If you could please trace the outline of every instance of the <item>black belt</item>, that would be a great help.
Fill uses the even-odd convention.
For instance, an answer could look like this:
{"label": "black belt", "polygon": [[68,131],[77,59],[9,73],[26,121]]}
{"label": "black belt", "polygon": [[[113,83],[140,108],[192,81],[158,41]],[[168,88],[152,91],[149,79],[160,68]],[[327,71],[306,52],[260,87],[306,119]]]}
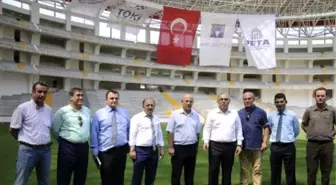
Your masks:
{"label": "black belt", "polygon": [[286,143],[280,142],[274,142],[270,144],[272,145],[285,146],[286,146],[294,144],[293,142]]}
{"label": "black belt", "polygon": [[326,143],[333,142],[332,140],[318,140],[312,139],[308,139],[308,142],[322,144]]}
{"label": "black belt", "polygon": [[23,145],[27,146],[34,149],[44,149],[50,147],[52,144],[52,142],[45,144],[38,145],[34,145],[24,142],[20,141],[19,143]]}

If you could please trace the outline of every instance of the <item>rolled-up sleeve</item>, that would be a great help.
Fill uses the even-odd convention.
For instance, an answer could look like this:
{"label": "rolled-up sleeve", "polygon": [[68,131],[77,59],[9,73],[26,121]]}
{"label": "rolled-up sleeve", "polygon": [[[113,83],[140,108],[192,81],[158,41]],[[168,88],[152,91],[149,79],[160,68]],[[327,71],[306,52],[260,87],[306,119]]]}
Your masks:
{"label": "rolled-up sleeve", "polygon": [[16,129],[20,129],[22,126],[22,114],[21,107],[17,107],[14,111],[12,115],[10,124],[10,128]]}

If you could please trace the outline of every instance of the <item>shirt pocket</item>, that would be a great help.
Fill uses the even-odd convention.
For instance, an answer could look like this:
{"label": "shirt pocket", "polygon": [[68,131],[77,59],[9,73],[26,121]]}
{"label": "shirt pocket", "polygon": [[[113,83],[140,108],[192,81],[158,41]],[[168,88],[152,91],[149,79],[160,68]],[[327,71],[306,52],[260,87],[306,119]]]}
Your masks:
{"label": "shirt pocket", "polygon": [[139,130],[142,131],[152,130],[151,122],[149,121],[142,120],[138,125],[139,125]]}
{"label": "shirt pocket", "polygon": [[117,116],[117,117],[116,121],[118,125],[123,124],[125,124],[126,125],[127,123],[127,119],[123,116]]}
{"label": "shirt pocket", "polygon": [[214,121],[211,126],[213,127],[211,128],[219,128],[221,126],[221,122],[219,121]]}
{"label": "shirt pocket", "polygon": [[257,117],[251,119],[254,119],[253,124],[254,127],[258,128],[262,128],[263,124],[263,118],[260,116],[255,116]]}
{"label": "shirt pocket", "polygon": [[322,112],[321,117],[324,121],[323,120],[324,123],[329,125],[330,123],[332,126],[333,122],[333,117],[332,112],[328,112],[330,111],[326,112]]}
{"label": "shirt pocket", "polygon": [[111,122],[107,120],[109,119],[105,117],[100,120],[99,121],[99,130],[102,131],[106,131],[106,130],[111,128],[112,126]]}
{"label": "shirt pocket", "polygon": [[183,129],[185,125],[186,119],[178,121],[176,121],[175,129]]}

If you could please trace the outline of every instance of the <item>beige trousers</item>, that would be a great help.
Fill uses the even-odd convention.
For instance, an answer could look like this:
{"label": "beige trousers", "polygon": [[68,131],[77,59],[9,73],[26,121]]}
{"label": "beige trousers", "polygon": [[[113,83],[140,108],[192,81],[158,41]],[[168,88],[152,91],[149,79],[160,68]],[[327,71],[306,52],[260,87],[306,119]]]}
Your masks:
{"label": "beige trousers", "polygon": [[252,173],[253,181],[253,185],[261,185],[262,181],[262,175],[261,162],[262,154],[261,150],[244,150],[240,153],[239,157],[240,159],[240,181],[241,185],[248,185],[249,183],[250,166],[252,167],[252,169],[253,175]]}

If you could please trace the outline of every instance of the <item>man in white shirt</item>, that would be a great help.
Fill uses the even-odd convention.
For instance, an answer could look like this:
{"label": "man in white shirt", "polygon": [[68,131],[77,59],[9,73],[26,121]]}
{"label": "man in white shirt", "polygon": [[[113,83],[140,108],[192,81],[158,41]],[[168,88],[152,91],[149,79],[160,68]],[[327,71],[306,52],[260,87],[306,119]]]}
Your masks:
{"label": "man in white shirt", "polygon": [[230,98],[227,94],[223,93],[217,96],[218,107],[210,111],[208,114],[205,125],[203,131],[203,136],[204,144],[203,148],[205,152],[209,147],[209,174],[208,185],[218,185],[219,167],[221,164],[222,172],[222,185],[231,185],[231,177],[232,169],[234,161],[234,154],[239,155],[242,149],[241,145],[243,140],[242,125],[237,111],[229,109]]}
{"label": "man in white shirt", "polygon": [[145,185],[153,185],[155,180],[156,172],[158,164],[158,151],[160,155],[160,159],[162,159],[164,155],[164,151],[163,147],[164,145],[163,136],[160,123],[159,117],[153,114],[155,107],[155,100],[147,98],[143,100],[143,111],[133,116],[131,120],[130,127],[129,146],[130,144],[130,156],[133,161],[133,170],[132,185],[141,185],[142,181],[143,172],[145,169]]}

